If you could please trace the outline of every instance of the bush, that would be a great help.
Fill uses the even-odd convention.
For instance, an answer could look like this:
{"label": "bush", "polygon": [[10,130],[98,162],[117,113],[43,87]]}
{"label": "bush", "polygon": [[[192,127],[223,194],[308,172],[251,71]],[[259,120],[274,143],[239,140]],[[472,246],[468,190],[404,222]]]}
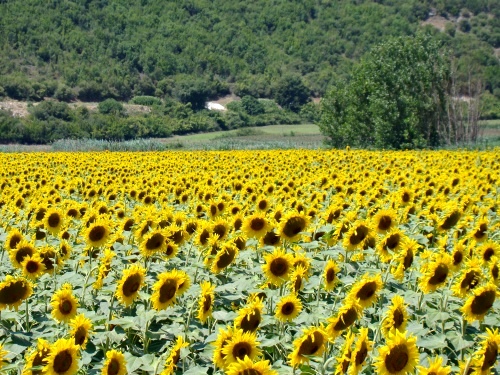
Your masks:
{"label": "bush", "polygon": [[159,105],[163,104],[162,103],[161,99],[158,98],[153,96],[136,96],[129,102],[132,104],[148,106]]}
{"label": "bush", "polygon": [[248,96],[244,96],[241,100],[241,105],[247,114],[252,115],[258,115],[264,113],[265,110],[263,105],[255,98],[251,96],[247,95]]}
{"label": "bush", "polygon": [[98,104],[98,109],[99,113],[104,114],[124,115],[124,108],[122,104],[114,99],[107,99]]}
{"label": "bush", "polygon": [[30,108],[30,112],[35,119],[43,121],[47,121],[52,119],[56,119],[68,122],[73,119],[73,114],[70,108],[67,103],[61,102],[57,102],[52,100],[48,100],[39,103],[39,104]]}
{"label": "bush", "polygon": [[308,88],[304,84],[300,76],[284,76],[277,84],[274,90],[274,97],[277,103],[284,108],[295,112],[299,112],[302,106],[310,101],[310,93]]}
{"label": "bush", "polygon": [[54,98],[60,101],[66,102],[70,102],[76,99],[76,94],[72,89],[65,85],[59,85],[55,91],[54,96]]}

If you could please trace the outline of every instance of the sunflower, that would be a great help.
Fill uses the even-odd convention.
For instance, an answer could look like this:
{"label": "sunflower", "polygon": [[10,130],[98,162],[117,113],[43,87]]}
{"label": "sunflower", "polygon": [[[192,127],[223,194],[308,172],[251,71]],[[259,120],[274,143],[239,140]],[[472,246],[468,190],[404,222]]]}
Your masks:
{"label": "sunflower", "polygon": [[366,239],[371,237],[372,230],[369,225],[366,221],[361,220],[354,223],[351,227],[345,234],[343,238],[342,244],[345,249],[349,251],[352,251],[363,247]]}
{"label": "sunflower", "polygon": [[47,360],[50,353],[51,347],[50,343],[42,338],[37,338],[37,347],[33,350],[28,351],[26,355],[26,363],[23,369],[22,375],[38,375],[42,371],[32,370],[33,367],[43,366],[47,365]]}
{"label": "sunflower", "polygon": [[454,202],[450,202],[443,212],[444,212],[443,216],[439,220],[437,224],[439,231],[446,231],[450,229],[456,225],[462,216],[462,212]]}
{"label": "sunflower", "polygon": [[455,296],[465,298],[470,290],[474,289],[480,282],[483,274],[481,269],[481,265],[479,260],[473,258],[466,263],[464,268],[456,280],[451,289]]}
{"label": "sunflower", "polygon": [[361,328],[357,337],[355,346],[352,352],[351,357],[351,362],[349,368],[348,375],[357,375],[361,370],[368,356],[368,352],[372,349],[373,342],[369,341],[368,336],[368,328]]}
{"label": "sunflower", "polygon": [[243,360],[246,356],[252,361],[261,355],[261,351],[258,347],[259,343],[257,340],[256,333],[249,332],[245,332],[242,330],[236,330],[223,347],[222,352],[224,355],[224,368],[227,369],[231,364],[236,363],[240,360]]}
{"label": "sunflower", "polygon": [[4,345],[0,344],[0,370],[5,364],[5,356],[9,353],[3,349],[3,346]]}
{"label": "sunflower", "polygon": [[195,240],[195,244],[199,245],[203,247],[207,245],[208,245],[209,240],[212,232],[211,233],[211,228],[208,224],[204,223],[202,223],[197,230]]}
{"label": "sunflower", "polygon": [[200,284],[201,290],[200,296],[198,302],[199,305],[197,317],[203,325],[212,314],[213,307],[214,301],[214,297],[215,285],[213,285],[208,281],[204,281]]}
{"label": "sunflower", "polygon": [[408,321],[408,314],[405,303],[404,298],[396,294],[391,301],[391,305],[388,310],[382,323],[381,331],[386,338],[392,330],[397,330],[401,332],[405,332]]}
{"label": "sunflower", "polygon": [[71,319],[69,324],[71,328],[70,335],[74,338],[75,344],[80,346],[82,350],[85,349],[87,343],[93,326],[91,320],[87,318],[84,314],[78,314],[75,318]]}
{"label": "sunflower", "polygon": [[392,258],[394,254],[399,252],[402,248],[404,242],[406,241],[407,237],[401,230],[397,228],[392,228],[385,236],[377,245],[376,250],[380,256],[380,259],[384,262],[389,262]]}
{"label": "sunflower", "polygon": [[39,249],[40,258],[41,256],[42,260],[42,261],[45,266],[45,272],[52,274],[55,270],[56,267],[61,267],[63,263],[61,257],[59,257],[57,251],[53,248],[49,246],[46,246]]}
{"label": "sunflower", "polygon": [[17,228],[13,228],[8,234],[4,244],[5,248],[9,251],[14,250],[17,246],[24,238],[23,234]]}
{"label": "sunflower", "polygon": [[290,353],[288,357],[290,361],[291,366],[295,368],[300,364],[307,363],[309,362],[311,356],[319,356],[323,353],[327,339],[326,334],[322,326],[314,327],[315,326],[305,329],[301,336],[294,340],[293,345],[294,349],[292,353]]}
{"label": "sunflower", "polygon": [[379,349],[379,354],[374,363],[378,374],[385,375],[402,375],[413,372],[418,363],[419,357],[418,349],[416,345],[416,339],[414,336],[406,337],[406,334],[395,330],[389,334],[386,345]]}
{"label": "sunflower", "polygon": [[216,254],[211,264],[211,270],[215,275],[221,272],[234,262],[239,252],[238,248],[231,242],[229,241],[224,243],[220,250]]}
{"label": "sunflower", "polygon": [[122,277],[118,283],[116,289],[115,294],[119,301],[126,306],[130,306],[137,297],[140,289],[144,284],[146,270],[140,266],[136,265],[131,266],[123,271]]}
{"label": "sunflower", "polygon": [[340,272],[340,268],[339,267],[335,261],[330,259],[327,263],[324,269],[323,275],[325,282],[325,291],[329,291],[333,290],[338,283],[339,282],[338,273]]}
{"label": "sunflower", "polygon": [[166,237],[164,229],[157,229],[147,233],[142,239],[141,243],[139,248],[142,255],[147,258],[157,253],[165,252],[166,248]]}
{"label": "sunflower", "polygon": [[354,284],[349,293],[347,297],[348,299],[352,298],[353,299],[358,300],[359,304],[364,308],[370,307],[377,299],[377,293],[382,289],[383,285],[381,275],[379,274],[370,277],[366,273],[361,279]]}
{"label": "sunflower", "polygon": [[267,232],[272,231],[273,228],[269,221],[264,212],[257,212],[247,217],[243,220],[242,231],[246,234],[248,238],[260,238],[264,236]]}
{"label": "sunflower", "polygon": [[220,368],[225,368],[225,361],[226,355],[223,351],[228,342],[232,338],[236,331],[234,327],[227,326],[226,329],[219,329],[219,334],[218,332],[217,338],[213,345],[214,345],[213,363]]}
{"label": "sunflower", "polygon": [[31,296],[33,292],[33,287],[31,283],[26,279],[22,277],[16,276],[7,275],[4,281],[0,283],[0,311],[8,307],[17,311],[19,306],[23,301]]}
{"label": "sunflower", "polygon": [[491,277],[492,282],[493,282],[498,285],[500,282],[500,273],[499,271],[500,267],[500,262],[499,262],[497,257],[496,256],[491,258],[489,269],[489,274]]}
{"label": "sunflower", "polygon": [[174,224],[168,227],[166,237],[167,235],[167,241],[172,242],[176,245],[179,246],[183,244],[189,236],[188,235],[188,234],[182,226],[179,226]]}
{"label": "sunflower", "polygon": [[302,213],[294,212],[290,212],[281,218],[279,225],[279,230],[278,232],[281,238],[292,242],[300,240],[301,233],[305,231],[309,224],[309,217]]}
{"label": "sunflower", "polygon": [[272,370],[268,360],[264,360],[253,362],[247,355],[243,360],[239,359],[234,363],[229,366],[226,373],[228,375],[279,375],[275,370]]}
{"label": "sunflower", "polygon": [[357,319],[361,317],[362,312],[362,308],[358,301],[350,299],[346,299],[346,301],[342,307],[338,311],[336,316],[328,319],[329,324],[326,328],[326,331],[330,340],[333,340],[341,334],[341,332],[345,330],[355,323]]}
{"label": "sunflower", "polygon": [[481,321],[483,320],[485,316],[492,307],[494,303],[495,299],[499,293],[495,284],[491,282],[481,287],[477,288],[473,291],[473,295],[468,298],[465,303],[461,310],[465,318],[468,322]]}
{"label": "sunflower", "polygon": [[46,211],[43,221],[45,229],[49,232],[53,234],[59,233],[64,225],[64,216],[63,212],[55,208],[51,208]]}
{"label": "sunflower", "polygon": [[164,369],[160,375],[169,375],[174,374],[175,369],[177,364],[181,357],[181,352],[182,348],[189,346],[188,345],[181,336],[178,336],[175,344],[170,351],[169,355],[166,359]]}
{"label": "sunflower", "polygon": [[397,226],[397,212],[393,209],[381,209],[373,216],[372,221],[373,226],[379,234],[385,234],[396,226]]}
{"label": "sunflower", "polygon": [[434,260],[429,263],[423,266],[421,271],[423,275],[419,282],[419,288],[426,294],[434,291],[438,288],[444,286],[448,277],[451,272],[451,267],[452,263],[451,256],[447,254],[443,253],[439,253]]}
{"label": "sunflower", "polygon": [[255,332],[259,326],[262,320],[263,301],[259,298],[254,298],[249,300],[248,305],[238,311],[237,317],[235,319],[234,324],[236,329],[240,329],[246,332]]}
{"label": "sunflower", "polygon": [[106,352],[106,359],[103,367],[101,373],[103,375],[123,375],[127,374],[126,363],[125,357],[123,353],[119,351],[113,349]]}
{"label": "sunflower", "polygon": [[349,331],[346,336],[344,343],[341,350],[340,349],[339,355],[336,359],[337,365],[334,372],[335,375],[346,374],[348,373],[348,370],[351,363],[351,357],[353,348],[352,348],[354,341],[354,336],[352,332],[353,331]]}
{"label": "sunflower", "polygon": [[182,295],[190,288],[191,284],[191,280],[188,274],[183,270],[172,270],[177,272],[177,276],[180,280],[180,281],[177,292],[177,296],[181,296]]}
{"label": "sunflower", "polygon": [[290,294],[290,295],[282,297],[280,301],[277,303],[275,311],[275,316],[279,321],[284,322],[290,322],[294,320],[298,316],[302,310],[302,304],[299,298],[294,294]]}
{"label": "sunflower", "polygon": [[475,374],[480,375],[489,375],[494,366],[498,356],[500,347],[500,337],[498,329],[492,330],[486,327],[486,335],[482,336],[483,340],[481,342],[481,348],[475,355],[474,362]]}
{"label": "sunflower", "polygon": [[52,345],[51,344],[50,353],[47,358],[47,363],[43,369],[43,375],[73,375],[78,372],[79,346],[75,345],[73,339],[65,339],[63,338],[58,340]]}
{"label": "sunflower", "polygon": [[59,255],[61,260],[64,261],[66,261],[71,257],[72,249],[71,247],[66,240],[62,240],[59,245],[59,249],[58,254]]}
{"label": "sunflower", "polygon": [[211,228],[211,233],[214,233],[218,235],[220,240],[221,240],[225,239],[228,235],[230,231],[231,226],[227,220],[222,218],[217,220],[216,220],[212,223]]}
{"label": "sunflower", "polygon": [[32,256],[27,255],[21,263],[22,268],[24,276],[31,280],[35,280],[42,275],[45,270],[45,266],[39,254],[36,253]]}
{"label": "sunflower", "polygon": [[418,374],[421,375],[449,375],[451,372],[451,367],[449,366],[443,366],[443,358],[441,357],[434,357],[436,358],[432,358],[428,359],[429,363],[427,367],[421,366],[417,366]]}
{"label": "sunflower", "polygon": [[470,233],[470,237],[473,241],[477,242],[481,242],[485,241],[488,237],[488,220],[485,218],[481,218],[477,223]]}
{"label": "sunflower", "polygon": [[52,313],[53,318],[59,322],[65,322],[67,323],[76,316],[77,310],[79,305],[78,301],[72,292],[72,288],[71,284],[65,283],[61,289],[55,292],[51,299]]}
{"label": "sunflower", "polygon": [[179,287],[185,280],[185,275],[174,269],[174,270],[165,272],[158,275],[158,279],[152,288],[153,292],[151,299],[153,304],[153,308],[158,311],[165,309],[175,303]]}
{"label": "sunflower", "polygon": [[289,283],[291,291],[296,294],[298,294],[300,290],[304,287],[304,282],[308,277],[307,271],[305,267],[301,265],[299,265],[293,269],[290,275],[290,283]]}
{"label": "sunflower", "polygon": [[14,249],[9,251],[9,255],[12,265],[16,268],[23,269],[21,264],[27,256],[33,256],[36,252],[35,248],[33,244],[25,240],[20,240]]}
{"label": "sunflower", "polygon": [[117,254],[111,250],[107,248],[104,252],[100,260],[100,263],[98,271],[98,275],[92,287],[97,290],[101,288],[104,280],[111,270],[111,264],[112,260]]}
{"label": "sunflower", "polygon": [[97,247],[95,248],[105,245],[109,238],[110,234],[110,225],[108,221],[103,219],[99,219],[90,224],[84,233],[84,239],[88,246]]}
{"label": "sunflower", "polygon": [[269,282],[277,286],[281,285],[289,279],[290,277],[291,268],[293,263],[293,255],[285,253],[285,250],[281,248],[277,248],[273,253],[269,253],[264,256],[265,263],[262,268]]}
{"label": "sunflower", "polygon": [[273,230],[267,232],[264,236],[260,237],[259,242],[261,246],[272,246],[276,247],[281,245],[281,237]]}
{"label": "sunflower", "polygon": [[480,256],[484,264],[486,264],[490,261],[492,257],[496,256],[499,257],[500,255],[500,246],[499,244],[492,241],[488,241],[482,245],[476,250],[478,255]]}
{"label": "sunflower", "polygon": [[403,243],[401,251],[395,255],[395,266],[391,266],[391,272],[397,281],[402,282],[404,277],[405,272],[412,266],[414,259],[420,245],[414,239],[406,238]]}
{"label": "sunflower", "polygon": [[457,241],[453,247],[452,256],[453,261],[452,262],[452,267],[453,271],[458,271],[461,267],[466,257],[466,249],[465,245],[463,241]]}

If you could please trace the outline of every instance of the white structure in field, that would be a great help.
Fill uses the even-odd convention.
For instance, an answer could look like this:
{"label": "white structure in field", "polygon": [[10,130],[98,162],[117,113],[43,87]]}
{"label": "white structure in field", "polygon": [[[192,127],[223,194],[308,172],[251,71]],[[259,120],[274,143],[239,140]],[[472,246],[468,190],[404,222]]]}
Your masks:
{"label": "white structure in field", "polygon": [[218,103],[212,102],[208,102],[205,104],[205,108],[206,108],[209,110],[222,111],[226,111],[227,109],[222,105]]}

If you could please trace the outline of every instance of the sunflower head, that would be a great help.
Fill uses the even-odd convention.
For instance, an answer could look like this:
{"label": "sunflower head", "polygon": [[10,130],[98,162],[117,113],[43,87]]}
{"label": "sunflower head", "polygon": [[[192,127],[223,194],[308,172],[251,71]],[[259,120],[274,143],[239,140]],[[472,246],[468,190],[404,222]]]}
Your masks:
{"label": "sunflower head", "polygon": [[482,321],[487,313],[489,312],[493,305],[497,296],[500,294],[497,289],[497,286],[492,282],[491,282],[483,286],[479,287],[474,290],[472,295],[467,299],[464,305],[460,310],[461,310],[465,318],[469,322],[473,322],[477,320]]}
{"label": "sunflower head", "polygon": [[132,266],[124,270],[121,278],[117,285],[115,294],[119,301],[126,306],[129,306],[138,296],[140,288],[144,285],[145,279],[146,270],[142,267],[137,265],[132,265]]}
{"label": "sunflower head", "polygon": [[405,332],[408,319],[408,315],[404,299],[400,295],[396,295],[392,298],[391,305],[387,312],[382,324],[382,333],[387,337],[392,330],[397,330],[401,332]]}
{"label": "sunflower head", "polygon": [[262,268],[269,282],[277,286],[281,285],[289,279],[292,267],[293,261],[293,257],[291,254],[285,253],[285,250],[281,248],[277,248],[274,252],[264,255],[264,259],[266,263],[262,267]]}
{"label": "sunflower head", "polygon": [[77,310],[79,304],[78,301],[72,292],[72,288],[70,284],[64,284],[62,288],[54,293],[52,297],[51,303],[52,309],[52,315],[54,319],[60,322],[65,322],[67,323],[76,316]]}
{"label": "sunflower head", "polygon": [[216,254],[211,264],[211,271],[216,274],[220,273],[234,262],[239,253],[238,249],[233,242],[229,241],[223,244],[220,249]]}
{"label": "sunflower head", "polygon": [[379,374],[390,375],[402,375],[413,372],[418,362],[419,356],[416,344],[416,338],[412,336],[407,337],[406,333],[402,333],[396,330],[389,334],[389,336],[386,341],[386,345],[379,349],[379,355],[375,360],[374,364]]}
{"label": "sunflower head", "polygon": [[266,233],[272,230],[273,228],[269,220],[264,212],[257,212],[252,215],[248,216],[244,221],[241,230],[250,238],[260,238],[266,235]]}
{"label": "sunflower head", "polygon": [[294,340],[293,344],[294,350],[289,356],[290,363],[292,367],[296,368],[299,364],[308,363],[310,356],[319,356],[323,353],[327,339],[326,334],[322,326],[317,327],[311,327],[306,329],[301,336]]}
{"label": "sunflower head", "polygon": [[93,325],[90,319],[89,319],[83,314],[79,314],[74,318],[70,320],[70,324],[71,329],[70,334],[74,339],[75,344],[79,346],[83,349],[85,349],[87,343],[91,333]]}
{"label": "sunflower head", "polygon": [[38,338],[36,348],[27,352],[26,359],[26,364],[23,370],[22,375],[37,375],[41,373],[41,371],[37,371],[31,370],[31,368],[40,366],[44,366],[47,364],[47,360],[50,353],[51,347],[50,343],[42,338]]}
{"label": "sunflower head", "polygon": [[36,252],[35,246],[31,243],[25,240],[22,240],[17,243],[16,247],[9,251],[9,255],[12,265],[17,268],[22,269],[22,265],[21,264],[27,256],[33,256]]}
{"label": "sunflower head", "polygon": [[353,299],[358,300],[359,304],[364,308],[371,306],[377,299],[377,294],[383,287],[381,275],[369,276],[366,273],[362,278],[362,279],[355,283],[352,288],[347,297]]}
{"label": "sunflower head", "polygon": [[329,319],[328,320],[329,324],[326,329],[330,340],[333,340],[341,334],[345,330],[355,323],[357,319],[361,316],[362,312],[362,308],[358,301],[353,299],[346,299],[346,301],[337,313],[337,315]]}
{"label": "sunflower head", "polygon": [[26,299],[30,297],[33,292],[33,286],[30,281],[22,277],[16,276],[7,275],[5,280],[0,283],[0,311],[8,307],[17,311],[18,308],[22,302]]}
{"label": "sunflower head", "polygon": [[62,211],[56,208],[52,208],[47,210],[44,216],[43,220],[45,229],[50,233],[55,234],[59,233],[64,225],[65,217]]}
{"label": "sunflower head", "polygon": [[9,252],[17,247],[17,246],[24,238],[23,234],[16,228],[12,228],[14,229],[10,230],[5,241],[5,247]]}
{"label": "sunflower head", "polygon": [[32,280],[35,280],[42,275],[45,270],[45,266],[42,259],[39,254],[35,253],[33,256],[29,256],[25,257],[21,264],[24,276]]}
{"label": "sunflower head", "polygon": [[208,281],[204,281],[200,284],[201,288],[201,291],[199,299],[199,305],[197,318],[199,319],[203,325],[210,316],[211,316],[214,302],[214,297],[215,285],[213,285]]}
{"label": "sunflower head", "polygon": [[255,298],[250,301],[248,305],[238,311],[238,315],[235,319],[235,327],[244,331],[245,332],[255,332],[259,326],[262,320],[262,316],[263,304],[262,300],[258,298]]}
{"label": "sunflower head", "polygon": [[276,306],[275,316],[279,321],[286,322],[290,322],[294,320],[299,314],[302,310],[302,304],[299,298],[294,294],[290,294],[290,295],[282,297]]}
{"label": "sunflower head", "polygon": [[47,364],[43,369],[43,373],[54,375],[63,375],[76,374],[78,370],[79,351],[79,347],[75,344],[73,339],[59,339],[51,346],[50,353],[47,359]]}
{"label": "sunflower head", "polygon": [[338,283],[339,282],[338,273],[340,272],[340,268],[335,261],[330,259],[327,263],[324,269],[323,274],[324,279],[325,283],[325,290],[329,291],[333,290]]}
{"label": "sunflower head", "polygon": [[88,246],[96,247],[100,247],[106,244],[110,236],[111,231],[110,229],[110,225],[108,221],[103,219],[98,219],[100,220],[93,221],[88,227],[85,231],[84,236],[86,242]]}
{"label": "sunflower head", "polygon": [[102,371],[102,375],[127,375],[126,362],[125,357],[123,353],[114,349],[106,352],[106,359]]}
{"label": "sunflower head", "polygon": [[227,371],[227,375],[279,375],[275,370],[272,370],[270,364],[268,360],[264,360],[253,362],[247,355],[243,360],[238,358],[237,362],[233,363],[228,367]]}
{"label": "sunflower head", "polygon": [[246,357],[252,360],[261,355],[261,351],[258,347],[259,343],[257,340],[256,334],[251,332],[245,332],[240,329],[235,331],[231,337],[227,341],[222,350],[224,357],[224,368],[227,369],[232,364],[244,359]]}
{"label": "sunflower head", "polygon": [[282,239],[292,242],[299,240],[301,237],[301,233],[305,231],[309,224],[309,217],[303,213],[299,212],[290,212],[281,218],[280,222],[279,233]]}

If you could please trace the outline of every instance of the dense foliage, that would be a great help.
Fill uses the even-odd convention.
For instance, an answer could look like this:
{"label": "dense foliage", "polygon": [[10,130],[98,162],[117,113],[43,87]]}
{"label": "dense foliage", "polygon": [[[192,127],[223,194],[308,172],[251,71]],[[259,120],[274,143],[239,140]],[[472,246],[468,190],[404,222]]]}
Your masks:
{"label": "dense foliage", "polygon": [[415,37],[402,37],[390,40],[376,47],[356,65],[349,82],[339,82],[323,100],[322,117],[320,124],[323,133],[328,136],[332,145],[338,147],[349,145],[357,147],[398,148],[407,148],[437,146],[439,142],[439,124],[445,122],[446,112],[447,88],[450,77],[449,60],[440,53],[439,45],[427,35],[420,34]]}
{"label": "dense foliage", "polygon": [[311,96],[323,96],[332,82],[349,74],[351,65],[375,44],[390,36],[413,35],[420,23],[434,13],[449,18],[445,32],[427,26],[455,52],[462,78],[466,79],[472,65],[474,74],[482,79],[487,90],[498,98],[500,94],[500,66],[493,49],[500,47],[499,8],[493,6],[494,2],[483,0],[372,1],[368,0],[316,1],[312,0],[290,1],[253,1],[191,0],[182,2],[153,0],[84,0],[68,1],[2,0],[0,6],[0,94],[19,99],[42,100],[45,96],[65,100],[101,101],[107,98],[127,100],[134,96],[170,97],[185,103],[189,101],[194,109],[201,108],[203,100],[233,91],[240,96],[273,97],[280,95],[279,84],[283,77],[292,75],[301,77]]}

